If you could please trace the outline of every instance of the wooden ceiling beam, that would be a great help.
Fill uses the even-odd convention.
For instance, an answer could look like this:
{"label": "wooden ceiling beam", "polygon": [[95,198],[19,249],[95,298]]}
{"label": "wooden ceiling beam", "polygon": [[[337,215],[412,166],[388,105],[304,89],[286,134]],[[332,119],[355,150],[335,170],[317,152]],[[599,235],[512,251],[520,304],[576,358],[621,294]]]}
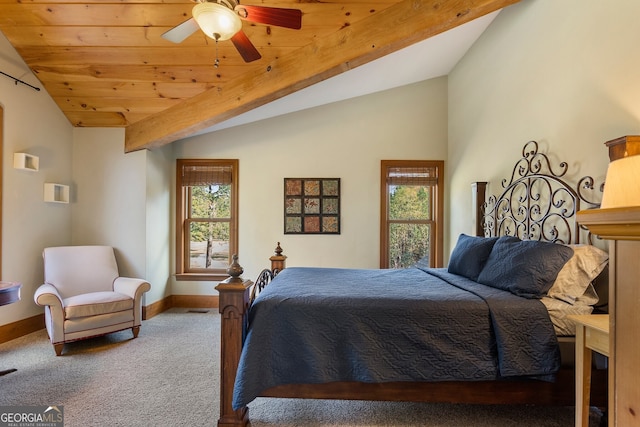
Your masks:
{"label": "wooden ceiling beam", "polygon": [[413,44],[515,3],[520,0],[404,0],[396,5],[346,27],[327,37],[318,40],[264,66],[251,67],[248,72],[230,81],[223,89],[215,88],[204,92],[164,111],[141,120],[126,127],[125,132],[125,152],[129,152],[163,146],[292,93]]}

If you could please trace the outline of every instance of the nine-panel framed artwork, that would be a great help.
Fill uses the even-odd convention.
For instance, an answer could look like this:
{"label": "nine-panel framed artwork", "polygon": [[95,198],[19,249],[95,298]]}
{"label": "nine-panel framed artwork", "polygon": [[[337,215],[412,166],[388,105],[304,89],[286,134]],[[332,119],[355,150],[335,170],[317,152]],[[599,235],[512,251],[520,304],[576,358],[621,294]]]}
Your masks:
{"label": "nine-panel framed artwork", "polygon": [[284,185],[284,234],[340,234],[340,178],[284,178]]}

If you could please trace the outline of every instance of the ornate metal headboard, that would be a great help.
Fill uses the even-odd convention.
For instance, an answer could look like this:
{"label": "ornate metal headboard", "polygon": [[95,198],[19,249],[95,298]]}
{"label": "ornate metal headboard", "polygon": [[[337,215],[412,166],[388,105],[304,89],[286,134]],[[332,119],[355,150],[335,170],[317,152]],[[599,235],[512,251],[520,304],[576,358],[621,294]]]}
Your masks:
{"label": "ornate metal headboard", "polygon": [[[521,158],[516,162],[509,180],[502,180],[503,193],[490,196],[483,205],[483,227],[485,236],[495,236],[510,235],[529,240],[541,240],[566,244],[591,243],[591,236],[586,228],[579,226],[576,220],[576,214],[579,210],[599,207],[599,202],[592,201],[595,197],[600,198],[599,194],[595,196],[594,179],[590,176],[582,177],[574,187],[564,180],[569,165],[565,162],[559,163],[556,171],[546,154],[538,151],[538,142],[530,141],[524,145]],[[591,194],[591,198],[586,198],[585,193]],[[601,193],[602,185],[597,192]]]}

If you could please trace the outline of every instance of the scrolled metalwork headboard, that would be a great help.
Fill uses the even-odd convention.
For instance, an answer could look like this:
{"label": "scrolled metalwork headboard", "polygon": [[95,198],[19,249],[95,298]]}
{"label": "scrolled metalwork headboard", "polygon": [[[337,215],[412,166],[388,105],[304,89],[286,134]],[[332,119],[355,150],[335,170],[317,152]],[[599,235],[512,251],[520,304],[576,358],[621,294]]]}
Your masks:
{"label": "scrolled metalwork headboard", "polygon": [[[521,158],[515,164],[510,179],[502,180],[503,193],[489,197],[483,205],[483,227],[485,236],[498,236],[509,235],[529,240],[539,240],[567,244],[581,244],[581,234],[591,243],[591,237],[587,229],[579,225],[576,220],[576,214],[579,210],[599,207],[599,202],[593,201],[597,191],[594,187],[594,179],[590,176],[582,177],[574,187],[563,179],[568,171],[568,163],[560,162],[557,166],[553,166],[548,156],[540,151],[536,141],[529,141],[524,145]],[[589,193],[592,197],[586,198]]]}

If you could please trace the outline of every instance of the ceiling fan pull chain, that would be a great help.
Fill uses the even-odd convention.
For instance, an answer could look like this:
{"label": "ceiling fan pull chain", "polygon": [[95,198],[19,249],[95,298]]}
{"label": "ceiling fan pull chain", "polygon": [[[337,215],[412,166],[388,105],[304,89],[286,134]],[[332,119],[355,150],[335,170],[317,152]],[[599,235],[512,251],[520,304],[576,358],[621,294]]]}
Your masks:
{"label": "ceiling fan pull chain", "polygon": [[214,68],[216,68],[216,70],[219,66],[218,47],[218,41],[216,38],[215,43],[216,57],[214,63]]}

